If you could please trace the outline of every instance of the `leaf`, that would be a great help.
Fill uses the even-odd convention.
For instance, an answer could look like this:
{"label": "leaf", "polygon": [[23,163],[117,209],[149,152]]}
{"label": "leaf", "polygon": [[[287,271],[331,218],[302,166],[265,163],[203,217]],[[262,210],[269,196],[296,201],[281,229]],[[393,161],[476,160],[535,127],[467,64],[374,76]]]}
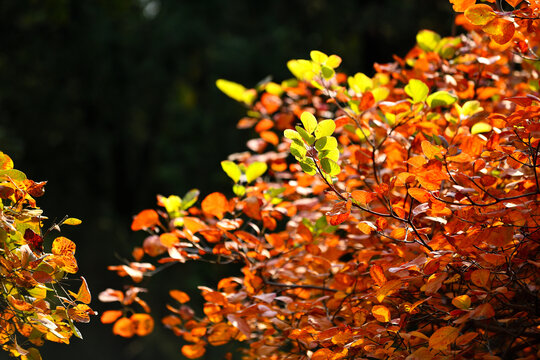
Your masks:
{"label": "leaf", "polygon": [[317,125],[315,131],[315,138],[318,139],[332,135],[336,127],[334,120],[329,119],[321,121]]}
{"label": "leaf", "polygon": [[440,35],[430,30],[422,30],[417,34],[416,39],[418,44],[421,49],[428,52],[430,51],[434,51],[441,39]]}
{"label": "leaf", "polygon": [[374,305],[372,309],[372,313],[376,320],[380,322],[389,322],[391,319],[391,315],[390,311],[386,306],[382,305]]}
{"label": "leaf", "polygon": [[500,17],[496,17],[484,26],[483,26],[482,30],[491,36],[492,39],[497,43],[501,45],[505,44],[512,40],[515,32],[515,26],[513,22]]}
{"label": "leaf", "polygon": [[377,301],[382,302],[386,296],[390,294],[394,291],[400,288],[402,284],[401,280],[392,280],[387,282],[382,286],[382,287],[378,289],[375,295]]}
{"label": "leaf", "polygon": [[360,205],[365,206],[370,203],[370,202],[376,198],[376,194],[362,190],[356,190],[351,193],[351,197],[360,204]]}
{"label": "leaf", "polygon": [[492,20],[497,16],[491,7],[491,6],[484,4],[477,4],[469,7],[464,13],[465,17],[474,25],[485,25]]}
{"label": "leaf", "polygon": [[245,87],[240,84],[230,81],[223,79],[219,79],[216,81],[216,85],[218,88],[220,90],[228,96],[239,102],[243,102],[249,105],[253,102],[255,96],[249,96],[252,94]]}
{"label": "leaf", "polygon": [[223,194],[218,192],[215,192],[210,194],[202,201],[201,206],[203,212],[207,215],[214,216],[218,218],[219,220],[223,219],[225,213],[229,212],[229,206],[227,198]]}
{"label": "leaf", "polygon": [[329,349],[325,348],[318,349],[320,350],[315,351],[311,357],[311,360],[332,360],[335,354],[334,352]]}
{"label": "leaf", "polygon": [[303,142],[303,140],[301,136],[298,132],[291,129],[287,129],[285,130],[284,131],[284,136],[289,139],[294,141],[295,140],[300,141],[298,142]]}
{"label": "leaf", "polygon": [[134,332],[139,336],[145,336],[149,334],[153,331],[154,325],[154,321],[152,317],[148,314],[142,313],[134,313],[130,318],[131,322],[134,327]]}
{"label": "leaf", "polygon": [[307,134],[310,135],[313,133],[317,126],[317,120],[313,114],[307,111],[304,111],[301,115],[300,119]]}
{"label": "leaf", "polygon": [[87,283],[84,277],[81,276],[82,282],[78,292],[75,296],[75,300],[81,302],[85,304],[90,304],[91,300],[91,294]]}
{"label": "leaf", "polygon": [[189,191],[188,191],[181,200],[181,204],[180,206],[181,210],[186,210],[190,208],[198,199],[200,192],[198,189],[193,189]]}
{"label": "leaf", "polygon": [[457,12],[463,12],[467,10],[467,8],[475,4],[476,0],[450,0],[450,4],[451,2],[453,5],[453,10]]}
{"label": "leaf", "polygon": [[264,162],[252,162],[248,167],[246,171],[246,179],[247,183],[250,183],[261,176],[266,172],[267,168],[267,164]]}
{"label": "leaf", "polygon": [[480,270],[476,270],[471,273],[471,282],[477,286],[482,288],[486,288],[489,283],[490,271],[485,269],[478,269]]}
{"label": "leaf", "polygon": [[291,60],[287,62],[287,66],[290,72],[297,78],[301,80],[311,80],[314,75],[312,68],[312,63],[308,60],[301,59],[297,60]]}
{"label": "leaf", "polygon": [[492,126],[491,125],[484,122],[478,122],[473,125],[470,130],[471,134],[473,135],[481,133],[489,132],[492,130]]}
{"label": "leaf", "polygon": [[114,322],[124,314],[121,310],[107,310],[102,313],[101,320],[103,324],[113,323]]}
{"label": "leaf", "polygon": [[135,328],[130,319],[126,317],[123,317],[118,320],[115,323],[113,327],[113,334],[121,336],[127,338],[132,337],[135,333]]}
{"label": "leaf", "polygon": [[413,103],[417,103],[425,101],[429,92],[429,88],[425,83],[420,80],[415,79],[411,79],[404,89],[407,94],[413,99]]}
{"label": "leaf", "polygon": [[141,211],[138,215],[136,215],[131,225],[131,230],[134,231],[142,230],[148,228],[154,227],[160,223],[158,213],[154,210],[149,209]]}
{"label": "leaf", "polygon": [[83,222],[79,219],[75,218],[69,218],[62,222],[62,225],[70,225],[75,226],[80,224]]}
{"label": "leaf", "polygon": [[313,62],[320,64],[324,64],[328,60],[328,56],[322,52],[317,50],[313,50],[310,52],[310,56]]}
{"label": "leaf", "polygon": [[463,295],[457,296],[452,299],[452,304],[456,307],[460,309],[465,310],[469,309],[471,304],[471,300],[469,296],[465,294],[466,295]]}
{"label": "leaf", "polygon": [[333,78],[335,74],[335,71],[330,67],[324,65],[322,66],[321,67],[321,72],[325,80],[329,80]]}
{"label": "leaf", "polygon": [[350,214],[351,206],[352,204],[350,200],[346,201],[341,201],[336,203],[329,212],[325,214],[330,218],[329,222],[333,227],[340,224],[347,220]]}
{"label": "leaf", "polygon": [[321,166],[324,172],[325,172],[331,176],[335,176],[339,174],[341,170],[340,167],[335,161],[328,158],[323,158],[321,161]]}
{"label": "leaf", "polygon": [[205,354],[206,350],[204,346],[204,343],[200,342],[197,343],[193,345],[183,345],[181,349],[182,354],[189,359],[194,359],[202,357]]}
{"label": "leaf", "polygon": [[290,148],[289,150],[292,155],[295,156],[296,159],[300,161],[300,160],[305,158],[307,153],[307,149],[305,147],[303,142],[300,143],[299,141],[295,140],[290,144]]}
{"label": "leaf", "polygon": [[386,276],[385,278],[384,272],[381,266],[379,265],[374,265],[370,267],[370,275],[372,279],[373,279],[378,286],[383,286],[387,281]]}
{"label": "leaf", "polygon": [[446,350],[448,346],[454,342],[459,335],[459,331],[457,328],[450,326],[446,326],[440,328],[432,334],[429,340],[429,346],[436,350]]}
{"label": "leaf", "polygon": [[427,140],[423,140],[421,144],[421,147],[424,154],[429,160],[434,159],[437,157],[441,158],[442,152],[442,151],[440,147],[432,144]]}
{"label": "leaf", "polygon": [[431,197],[430,193],[427,191],[423,189],[419,188],[409,188],[408,191],[409,195],[416,200],[421,203],[426,203]]}
{"label": "leaf", "polygon": [[305,173],[309,175],[313,175],[317,172],[315,163],[314,162],[311,158],[306,158],[304,159],[299,161],[299,163],[302,169]]}
{"label": "leaf", "polygon": [[331,136],[326,136],[318,139],[315,143],[315,148],[320,152],[324,150],[330,150],[337,149],[338,144],[336,138]]}
{"label": "leaf", "polygon": [[451,105],[455,102],[457,101],[457,96],[454,95],[446,91],[437,91],[427,97],[427,102],[430,107],[447,106]]}

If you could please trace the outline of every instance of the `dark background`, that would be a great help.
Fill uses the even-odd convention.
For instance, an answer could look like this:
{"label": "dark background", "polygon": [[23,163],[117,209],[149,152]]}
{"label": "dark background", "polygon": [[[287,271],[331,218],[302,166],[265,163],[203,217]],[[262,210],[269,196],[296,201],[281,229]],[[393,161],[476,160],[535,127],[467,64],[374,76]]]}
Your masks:
{"label": "dark background", "polygon": [[[447,0],[331,0],[244,1],[202,0],[0,0],[0,150],[12,157],[16,166],[34,180],[48,180],[47,193],[37,202],[50,219],[60,219],[66,214],[83,220],[83,225],[62,231],[76,242],[81,275],[87,278],[94,296],[93,308],[101,312],[107,308],[97,300],[98,293],[108,287],[120,287],[122,282],[105,267],[119,262],[143,237],[129,231],[132,216],[141,210],[155,206],[155,195],[184,194],[193,187],[199,188],[203,194],[221,190],[230,196],[230,184],[219,165],[230,153],[243,151],[251,132],[235,130],[235,122],[244,115],[243,107],[219,92],[215,86],[216,79],[225,78],[251,87],[270,74],[278,82],[291,77],[285,63],[292,58],[308,58],[312,48],[343,57],[342,69],[350,74],[361,71],[371,75],[373,62],[391,62],[393,54],[404,55],[414,44],[417,31],[425,27],[450,36],[454,14]],[[80,325],[84,341],[74,338],[70,346],[47,343],[41,350],[45,359],[65,360],[106,359],[181,359],[181,340],[157,324],[155,333],[147,338],[126,340],[113,335],[110,325],[102,325],[96,316],[89,325]],[[158,317],[166,313],[167,289],[176,288],[189,292],[197,303],[197,285],[216,286],[216,281],[235,269],[185,263],[158,274],[149,285],[152,295],[147,297]],[[220,351],[207,354],[207,359],[217,358]]]}

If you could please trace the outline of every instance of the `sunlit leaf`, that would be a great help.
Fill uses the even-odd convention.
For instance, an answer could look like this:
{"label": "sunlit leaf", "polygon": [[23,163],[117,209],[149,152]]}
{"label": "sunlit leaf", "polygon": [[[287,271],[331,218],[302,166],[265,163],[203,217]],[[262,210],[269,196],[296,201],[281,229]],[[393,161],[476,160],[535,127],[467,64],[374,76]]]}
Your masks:
{"label": "sunlit leaf", "polygon": [[128,338],[133,336],[135,333],[135,327],[131,320],[130,319],[126,317],[122,317],[115,322],[113,328],[113,334]]}
{"label": "sunlit leaf", "polygon": [[201,204],[202,210],[205,214],[216,217],[221,220],[225,216],[223,215],[229,211],[229,206],[227,198],[223,194],[218,192],[214,192],[205,197]]}
{"label": "sunlit leaf", "polygon": [[321,161],[321,166],[324,172],[325,172],[331,176],[334,176],[340,173],[341,170],[340,167],[335,161],[328,158],[323,158]]}
{"label": "sunlit leaf", "polygon": [[321,121],[317,125],[315,131],[315,138],[318,139],[332,135],[336,127],[334,120],[329,119]]}
{"label": "sunlit leaf", "polygon": [[469,296],[467,295],[459,295],[461,296],[457,296],[452,299],[452,304],[458,308],[461,309],[465,310],[469,309],[469,308],[471,304],[471,300]]}
{"label": "sunlit leaf", "polygon": [[102,313],[101,318],[101,322],[105,324],[112,323],[116,321],[118,319],[123,315],[123,312],[119,310],[107,310]]}
{"label": "sunlit leaf", "polygon": [[267,168],[267,164],[264,162],[252,162],[248,167],[246,171],[246,179],[247,183],[250,183],[261,176],[266,172]]}
{"label": "sunlit leaf", "polygon": [[301,116],[301,121],[306,132],[310,135],[313,133],[317,126],[317,120],[313,114],[307,111],[304,111]]}
{"label": "sunlit leaf", "polygon": [[446,91],[437,91],[427,97],[427,102],[430,107],[447,106],[451,105],[455,102],[457,101],[457,96],[454,95]]}
{"label": "sunlit leaf", "polygon": [[440,35],[430,30],[422,30],[417,34],[416,39],[418,44],[421,49],[425,51],[434,51],[438,44],[441,39]]}
{"label": "sunlit leaf", "polygon": [[196,359],[201,357],[205,354],[206,350],[204,345],[205,344],[200,342],[192,345],[183,345],[181,349],[182,354],[189,359]]}
{"label": "sunlit leaf", "polygon": [[474,25],[485,25],[496,17],[496,15],[491,6],[484,4],[477,4],[469,7],[464,13],[465,17]]}
{"label": "sunlit leaf", "polygon": [[470,130],[471,134],[473,135],[481,133],[489,132],[492,130],[492,126],[490,124],[483,122],[478,122],[473,125]]}
{"label": "sunlit leaf", "polygon": [[415,79],[411,79],[408,84],[404,87],[406,93],[411,97],[413,103],[417,103],[425,101],[429,92],[429,88],[423,81]]}
{"label": "sunlit leaf", "polygon": [[390,311],[386,306],[382,305],[374,305],[372,309],[372,313],[376,320],[380,322],[389,322],[391,319],[391,315]]}
{"label": "sunlit leaf", "polygon": [[62,222],[62,224],[67,225],[71,225],[75,226],[80,224],[83,222],[79,219],[75,218],[69,218]]}
{"label": "sunlit leaf", "polygon": [[515,31],[515,26],[513,22],[506,19],[500,17],[496,17],[484,26],[482,28],[483,31],[490,35],[493,40],[499,44],[503,45],[511,41],[514,35]]}
{"label": "sunlit leaf", "polygon": [[151,209],[141,211],[138,215],[136,215],[132,223],[131,228],[134,231],[142,230],[156,226],[160,223],[159,216],[156,211]]}

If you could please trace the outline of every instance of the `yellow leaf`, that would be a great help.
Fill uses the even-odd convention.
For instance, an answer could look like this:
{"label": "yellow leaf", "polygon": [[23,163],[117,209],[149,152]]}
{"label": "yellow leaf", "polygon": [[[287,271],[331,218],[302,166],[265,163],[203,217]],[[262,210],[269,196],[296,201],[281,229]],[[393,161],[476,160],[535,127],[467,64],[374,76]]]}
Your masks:
{"label": "yellow leaf", "polygon": [[452,299],[452,304],[456,307],[460,309],[465,310],[469,308],[471,304],[471,300],[469,296],[467,295],[461,295]]}
{"label": "yellow leaf", "polygon": [[73,225],[73,226],[81,224],[83,222],[79,219],[75,218],[68,218],[61,224],[68,225]]}
{"label": "yellow leaf", "polygon": [[386,306],[382,305],[374,305],[372,309],[372,313],[376,320],[382,322],[389,322],[391,318],[391,314],[389,309]]}

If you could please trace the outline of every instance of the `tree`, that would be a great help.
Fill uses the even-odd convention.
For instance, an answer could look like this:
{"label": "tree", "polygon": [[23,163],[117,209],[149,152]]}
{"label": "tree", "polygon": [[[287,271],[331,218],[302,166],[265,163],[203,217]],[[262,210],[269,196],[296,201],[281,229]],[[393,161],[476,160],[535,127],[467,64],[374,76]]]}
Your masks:
{"label": "tree", "polygon": [[[199,192],[193,189],[184,196],[158,196],[158,210],[146,209],[133,218],[132,229],[149,233],[142,245],[133,250],[134,261],[109,268],[137,282],[161,269],[143,258],[156,258],[161,267],[190,260],[242,264],[240,276],[222,278],[215,289],[199,286],[205,302],[201,318],[188,306],[189,296],[181,290],[169,291],[175,305],[167,305],[171,313],[161,322],[188,343],[181,348],[184,356],[197,359],[205,354],[206,347],[235,341],[244,344],[245,359],[406,359],[537,358],[540,317],[538,310],[539,186],[538,173],[540,144],[537,48],[538,4],[526,1],[505,1],[511,12],[469,0],[450,0],[460,15],[456,20],[470,31],[464,35],[444,38],[428,29],[417,33],[417,45],[403,58],[395,56],[395,63],[374,65],[374,76],[359,73],[349,76],[336,71],[342,58],[312,50],[309,60],[292,60],[286,65],[296,78],[279,83],[267,82],[251,90],[228,80],[218,80],[217,87],[248,108],[248,116],[239,121],[238,128],[253,128],[258,136],[247,143],[250,152],[230,155],[221,165],[234,184],[232,198],[218,192],[207,195],[197,207]],[[113,333],[127,337],[149,334],[154,325],[140,287],[130,286],[124,291],[108,289],[100,294],[101,301],[120,301],[122,309],[103,312],[102,322],[114,324]]]}
{"label": "tree", "polygon": [[72,335],[83,338],[74,322],[86,323],[90,321],[90,316],[95,314],[89,306],[91,296],[85,279],[81,277],[82,283],[76,293],[70,290],[66,281],[67,275],[76,273],[78,268],[75,256],[76,245],[66,237],[58,237],[53,240],[50,253],[45,251],[44,238],[51,230],[59,230],[62,225],[77,225],[82,222],[78,219],[65,217],[61,222],[52,225],[45,233],[42,232],[44,216],[42,210],[37,207],[35,198],[43,195],[46,182],[36,182],[27,178],[24,173],[13,168],[14,164],[9,156],[0,151],[0,240],[0,343],[3,349],[13,356],[26,360],[37,360],[42,358],[36,346],[42,346],[45,340],[68,344]]}

